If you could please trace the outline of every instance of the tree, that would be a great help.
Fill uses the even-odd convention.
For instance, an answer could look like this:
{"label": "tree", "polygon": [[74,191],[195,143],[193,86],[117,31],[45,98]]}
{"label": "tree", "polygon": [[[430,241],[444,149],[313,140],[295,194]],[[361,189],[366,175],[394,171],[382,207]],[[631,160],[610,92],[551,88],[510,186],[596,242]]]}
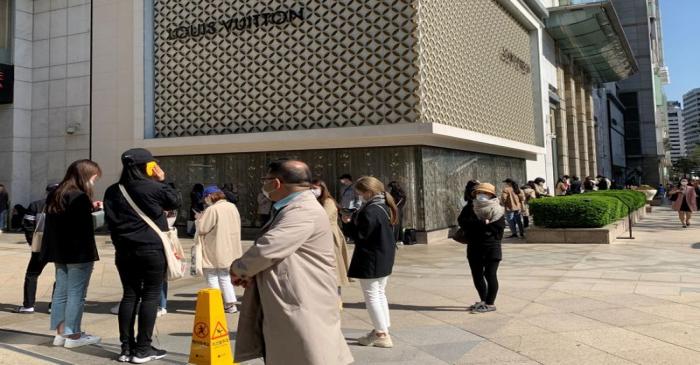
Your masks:
{"label": "tree", "polygon": [[683,158],[679,159],[673,163],[673,170],[678,177],[685,177],[689,176],[697,169],[698,165],[698,161],[688,157]]}

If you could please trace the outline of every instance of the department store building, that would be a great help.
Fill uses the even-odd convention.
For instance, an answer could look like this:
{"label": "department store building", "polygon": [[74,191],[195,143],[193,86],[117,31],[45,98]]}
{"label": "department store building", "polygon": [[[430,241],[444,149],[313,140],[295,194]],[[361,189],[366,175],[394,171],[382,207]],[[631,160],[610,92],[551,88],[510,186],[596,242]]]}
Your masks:
{"label": "department store building", "polygon": [[[444,238],[460,212],[464,185],[470,178],[497,184],[509,177],[521,182],[543,176],[553,186],[555,174],[551,97],[557,81],[558,54],[555,41],[546,35],[547,9],[540,0],[491,0],[457,1],[415,0],[342,1],[124,0],[0,0],[7,3],[14,21],[8,28],[14,66],[14,103],[0,106],[0,120],[14,126],[13,132],[0,131],[12,147],[0,152],[0,162],[13,173],[0,175],[0,181],[9,186],[17,201],[27,202],[40,196],[45,182],[61,177],[67,164],[78,158],[92,158],[104,168],[100,189],[117,180],[121,167],[119,156],[126,149],[137,146],[150,149],[187,199],[192,184],[233,184],[238,193],[243,226],[255,226],[256,199],[268,161],[282,156],[306,160],[317,177],[325,180],[337,196],[339,174],[374,175],[386,183],[395,180],[402,184],[409,195],[404,226],[417,229],[422,242]],[[581,143],[596,145],[593,132]],[[557,152],[568,161],[577,155]],[[188,214],[187,200],[181,216]]]}

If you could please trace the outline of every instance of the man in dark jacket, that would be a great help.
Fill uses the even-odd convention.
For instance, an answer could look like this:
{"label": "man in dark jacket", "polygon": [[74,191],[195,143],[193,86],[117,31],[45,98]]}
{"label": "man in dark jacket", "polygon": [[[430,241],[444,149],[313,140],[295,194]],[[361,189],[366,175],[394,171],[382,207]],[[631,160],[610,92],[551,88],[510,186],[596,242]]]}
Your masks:
{"label": "man in dark jacket", "polygon": [[0,184],[0,233],[5,230],[6,230],[7,226],[7,217],[9,206],[9,195],[4,185]]}
{"label": "man in dark jacket", "polygon": [[[17,308],[16,312],[26,314],[34,313],[34,308],[35,304],[38,278],[47,264],[47,262],[40,259],[40,252],[32,252],[31,257],[26,270],[24,285],[24,298],[23,305]],[[37,216],[43,213],[46,202],[46,198],[34,201],[30,204],[23,220],[23,228],[27,242],[31,247],[33,234],[36,227]],[[58,187],[58,183],[52,183],[47,185],[46,190],[47,195]],[[49,311],[52,305],[49,304]]]}

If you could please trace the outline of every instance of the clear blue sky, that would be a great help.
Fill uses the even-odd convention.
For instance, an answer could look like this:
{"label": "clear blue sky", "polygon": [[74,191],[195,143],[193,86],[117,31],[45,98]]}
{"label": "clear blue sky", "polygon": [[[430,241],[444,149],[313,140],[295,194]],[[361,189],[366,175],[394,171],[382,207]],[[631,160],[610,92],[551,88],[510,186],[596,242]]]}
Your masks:
{"label": "clear blue sky", "polygon": [[700,88],[700,0],[660,0],[665,62],[669,69],[671,83],[665,87],[668,100],[675,100],[682,101],[682,95],[694,88]]}

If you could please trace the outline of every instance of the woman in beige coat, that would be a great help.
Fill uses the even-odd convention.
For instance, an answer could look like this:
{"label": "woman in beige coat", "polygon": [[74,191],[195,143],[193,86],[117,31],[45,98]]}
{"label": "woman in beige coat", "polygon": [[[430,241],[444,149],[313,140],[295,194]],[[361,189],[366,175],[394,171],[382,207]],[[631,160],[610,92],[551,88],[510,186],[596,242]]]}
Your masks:
{"label": "woman in beige coat", "polygon": [[[329,218],[333,235],[336,261],[336,266],[338,285],[338,292],[340,297],[341,291],[341,287],[347,285],[349,281],[347,274],[349,263],[348,252],[345,238],[338,223],[338,207],[337,203],[331,196],[325,182],[321,180],[313,180],[311,188],[312,192],[319,202],[324,208]],[[342,299],[340,299],[340,305],[342,309]]]}
{"label": "woman in beige coat", "polygon": [[235,304],[237,300],[228,269],[234,261],[242,256],[241,237],[241,225],[239,213],[235,205],[227,201],[225,193],[215,186],[210,186],[204,190],[204,200],[207,206],[203,213],[197,214],[196,219],[197,238],[195,242],[202,245],[202,263],[203,273],[210,288],[221,289],[226,313],[234,313],[238,311]]}

